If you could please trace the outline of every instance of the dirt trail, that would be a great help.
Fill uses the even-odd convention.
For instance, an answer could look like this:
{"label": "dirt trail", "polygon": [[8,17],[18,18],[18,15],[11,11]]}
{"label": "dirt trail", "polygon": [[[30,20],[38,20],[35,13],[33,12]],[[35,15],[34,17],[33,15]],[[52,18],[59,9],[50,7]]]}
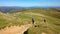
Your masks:
{"label": "dirt trail", "polygon": [[42,34],[47,34],[43,32],[42,32]]}
{"label": "dirt trail", "polygon": [[26,25],[16,26],[7,27],[4,29],[0,30],[0,34],[22,34],[33,25],[31,24]]}
{"label": "dirt trail", "polygon": [[28,12],[30,13],[24,13],[27,14],[34,15],[46,17],[46,16],[42,14],[36,13]]}

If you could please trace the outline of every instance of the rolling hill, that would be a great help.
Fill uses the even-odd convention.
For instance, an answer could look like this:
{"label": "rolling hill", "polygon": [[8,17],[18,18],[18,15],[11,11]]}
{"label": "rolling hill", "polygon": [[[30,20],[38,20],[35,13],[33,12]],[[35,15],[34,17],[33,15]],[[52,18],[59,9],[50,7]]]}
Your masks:
{"label": "rolling hill", "polygon": [[[35,22],[33,26],[30,28],[29,27],[28,34],[43,34],[41,33],[50,34],[60,34],[60,12],[53,10],[50,9],[48,10],[41,8],[43,9],[37,8],[34,9],[34,8],[31,9],[29,9],[23,10],[19,12],[7,13],[9,14],[0,13],[0,17],[1,15],[0,20],[0,27],[1,29],[7,26],[11,26],[16,25],[16,26],[21,25],[33,23],[31,21],[32,18],[34,18]],[[44,21],[42,20],[46,19],[46,23],[44,23]]]}

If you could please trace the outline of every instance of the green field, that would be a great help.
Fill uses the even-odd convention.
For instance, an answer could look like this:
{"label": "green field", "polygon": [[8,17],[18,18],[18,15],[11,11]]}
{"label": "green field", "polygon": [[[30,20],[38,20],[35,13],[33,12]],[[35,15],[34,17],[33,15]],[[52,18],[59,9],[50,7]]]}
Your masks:
{"label": "green field", "polygon": [[[20,11],[16,12],[16,11],[12,13],[12,12],[8,14],[0,13],[0,29],[2,29],[6,27],[7,26],[15,26],[13,25],[19,26],[17,25],[21,26],[19,25],[30,24],[31,23],[31,19],[34,18],[35,20],[35,22],[33,26],[28,30],[28,34],[39,34],[43,33],[50,34],[60,34],[60,12],[54,11],[56,10],[53,10],[49,9],[51,10],[41,9],[26,9],[28,10],[23,10],[19,12]],[[45,18],[47,22],[45,24],[43,21]],[[35,26],[36,26],[36,27],[35,28]]]}

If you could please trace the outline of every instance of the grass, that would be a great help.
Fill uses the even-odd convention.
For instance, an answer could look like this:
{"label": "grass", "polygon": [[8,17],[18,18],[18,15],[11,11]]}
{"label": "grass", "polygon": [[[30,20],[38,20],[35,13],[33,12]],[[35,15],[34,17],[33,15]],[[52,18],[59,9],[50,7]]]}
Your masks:
{"label": "grass", "polygon": [[22,25],[23,24],[22,21],[20,21],[16,18],[13,16],[12,18],[10,14],[10,16],[8,15],[0,14],[1,18],[0,16],[0,29],[5,28],[7,26],[19,25]]}
{"label": "grass", "polygon": [[[8,18],[7,16],[7,19],[4,18],[3,17],[6,17],[6,16],[4,16],[4,14],[2,14],[0,15],[1,17],[0,17],[0,28],[6,27],[5,26],[9,26],[9,25],[11,26],[11,25],[23,25],[23,24],[28,24],[31,23],[31,20],[33,18],[35,19],[35,24],[29,29],[28,34],[41,34],[42,32],[47,34],[59,34],[60,33],[60,13],[59,12],[54,12],[53,10],[51,11],[48,10],[47,12],[45,9],[29,9],[21,12],[21,13],[18,14],[15,14],[15,17],[14,14],[11,14],[11,16],[13,16],[13,17],[10,17]],[[43,21],[45,17],[47,21],[45,25]],[[44,15],[44,16],[40,16],[40,14]],[[9,20],[9,18],[12,19],[12,20]],[[27,12],[28,14],[26,14]],[[37,15],[35,15],[36,13]],[[12,18],[14,18],[13,20]],[[36,25],[37,27],[35,27]],[[34,13],[32,14],[32,13]],[[21,19],[19,20],[19,19]],[[2,15],[2,16],[1,15]],[[39,26],[38,26],[39,25]]]}

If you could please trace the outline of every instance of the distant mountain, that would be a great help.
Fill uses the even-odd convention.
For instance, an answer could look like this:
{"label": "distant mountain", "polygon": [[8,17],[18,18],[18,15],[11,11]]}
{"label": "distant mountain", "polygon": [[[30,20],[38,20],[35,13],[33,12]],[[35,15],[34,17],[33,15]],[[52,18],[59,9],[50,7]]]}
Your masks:
{"label": "distant mountain", "polygon": [[11,10],[22,10],[26,8],[22,7],[18,7],[14,6],[9,7],[5,6],[0,6],[0,12],[4,12],[5,13],[10,11]]}
{"label": "distant mountain", "polygon": [[[6,13],[11,11],[12,10],[20,10],[31,9],[35,9],[36,8],[41,9],[50,10],[50,9],[60,12],[60,8],[56,7],[55,8],[51,7],[41,7],[37,6],[29,7],[24,7],[12,6],[0,6],[0,12],[2,12]],[[54,9],[52,9],[52,8],[53,8]],[[56,8],[58,9],[55,9]]]}

